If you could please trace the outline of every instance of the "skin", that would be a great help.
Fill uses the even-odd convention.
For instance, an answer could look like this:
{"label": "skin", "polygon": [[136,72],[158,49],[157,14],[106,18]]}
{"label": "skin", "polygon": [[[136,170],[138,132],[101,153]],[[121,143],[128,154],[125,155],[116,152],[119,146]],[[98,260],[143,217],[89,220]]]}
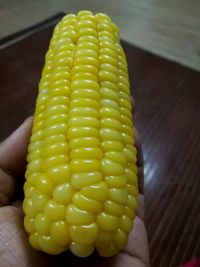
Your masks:
{"label": "skin", "polygon": [[[29,140],[31,132],[32,122],[32,118],[30,117],[12,134],[3,142],[0,145],[0,257],[1,267],[19,267],[54,266],[88,266],[130,267],[145,267],[149,266],[149,254],[146,230],[144,223],[144,207],[143,196],[141,193],[138,198],[138,209],[136,218],[135,218],[133,231],[129,234],[129,240],[127,246],[116,256],[109,258],[102,258],[95,253],[91,256],[87,258],[81,259],[73,256],[69,251],[57,256],[52,256],[35,250],[30,247],[27,236],[23,226],[23,221],[22,200],[21,202],[22,197],[27,150]],[[143,162],[141,152],[141,148],[137,132],[136,135],[138,154],[138,158],[139,180],[142,181],[143,167]],[[141,188],[139,192],[143,192]]]}

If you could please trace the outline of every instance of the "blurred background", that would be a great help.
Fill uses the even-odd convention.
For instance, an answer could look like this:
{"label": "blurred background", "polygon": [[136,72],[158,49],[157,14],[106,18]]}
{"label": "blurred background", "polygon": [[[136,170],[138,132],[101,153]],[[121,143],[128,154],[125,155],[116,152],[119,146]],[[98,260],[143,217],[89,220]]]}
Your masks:
{"label": "blurred background", "polygon": [[35,0],[0,0],[0,38],[25,28],[41,21],[53,15],[57,12],[63,11],[67,13],[76,12],[81,9],[90,9],[91,11],[104,12],[111,16],[114,21],[118,24],[121,30],[121,34],[123,39],[137,46],[170,59],[181,63],[192,68],[200,70],[200,0],[111,0]]}
{"label": "blurred background", "polygon": [[[193,258],[200,257],[200,144],[200,4],[200,0],[56,0],[0,0],[0,141],[17,128],[25,118],[33,113],[40,75],[44,62],[44,57],[52,34],[53,26],[60,20],[64,13],[75,13],[83,9],[107,13],[119,27],[129,67],[131,89],[135,102],[135,124],[141,133],[144,156],[146,223],[148,231],[152,267],[177,267]],[[29,34],[19,39],[14,36],[6,38],[43,21],[53,16],[54,19],[44,23],[45,27],[36,27],[34,31],[28,30]]]}

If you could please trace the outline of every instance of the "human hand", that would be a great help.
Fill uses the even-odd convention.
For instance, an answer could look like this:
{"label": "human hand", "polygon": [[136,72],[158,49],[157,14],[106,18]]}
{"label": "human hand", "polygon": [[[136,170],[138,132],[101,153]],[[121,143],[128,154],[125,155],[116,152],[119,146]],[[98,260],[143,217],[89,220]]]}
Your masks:
{"label": "human hand", "polygon": [[[138,209],[136,218],[135,218],[133,230],[130,234],[127,246],[118,254],[110,258],[102,258],[95,253],[91,256],[86,258],[79,258],[73,255],[69,252],[62,253],[61,255],[53,256],[32,249],[28,242],[27,234],[24,229],[23,223],[22,200],[23,196],[22,191],[24,180],[24,176],[28,143],[31,132],[32,118],[28,118],[16,131],[3,142],[0,145],[0,264],[1,267],[12,267],[65,266],[75,266],[88,267],[92,266],[127,267],[145,267],[149,266],[149,256],[146,229],[144,223],[144,209],[143,196],[141,193],[138,198]],[[143,167],[143,162],[141,153],[141,149],[139,141],[138,134],[136,133],[138,156],[139,181],[142,181]]]}

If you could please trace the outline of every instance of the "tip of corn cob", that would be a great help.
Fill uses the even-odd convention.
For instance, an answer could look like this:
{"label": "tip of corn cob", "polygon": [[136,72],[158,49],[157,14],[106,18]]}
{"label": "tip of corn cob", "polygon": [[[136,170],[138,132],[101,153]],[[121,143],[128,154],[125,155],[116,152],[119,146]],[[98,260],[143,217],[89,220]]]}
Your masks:
{"label": "tip of corn cob", "polygon": [[127,65],[125,55],[119,41],[119,29],[106,14],[94,14],[89,11],[81,11],[76,15],[70,14],[65,16],[55,28],[45,59],[45,64],[39,86],[39,92],[36,104],[32,133],[28,150],[26,180],[24,187],[25,197],[23,204],[23,209],[25,214],[24,223],[25,228],[29,235],[29,241],[33,248],[44,251],[50,254],[58,254],[69,249],[77,256],[84,257],[89,255],[96,249],[100,255],[107,257],[114,255],[124,247],[128,239],[128,235],[132,228],[137,204],[136,197],[138,193],[137,180],[136,153],[132,119],[130,93]]}

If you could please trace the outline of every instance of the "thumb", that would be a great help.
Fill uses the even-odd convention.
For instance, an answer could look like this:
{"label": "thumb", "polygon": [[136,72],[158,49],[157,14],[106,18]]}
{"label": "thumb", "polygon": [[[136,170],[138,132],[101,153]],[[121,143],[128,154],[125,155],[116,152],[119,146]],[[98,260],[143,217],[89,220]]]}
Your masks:
{"label": "thumb", "polygon": [[26,162],[27,149],[31,132],[32,122],[32,117],[27,118],[23,124],[4,141],[0,145],[0,206],[8,204],[10,200],[14,193],[16,185],[16,177],[23,175],[24,173]]}

